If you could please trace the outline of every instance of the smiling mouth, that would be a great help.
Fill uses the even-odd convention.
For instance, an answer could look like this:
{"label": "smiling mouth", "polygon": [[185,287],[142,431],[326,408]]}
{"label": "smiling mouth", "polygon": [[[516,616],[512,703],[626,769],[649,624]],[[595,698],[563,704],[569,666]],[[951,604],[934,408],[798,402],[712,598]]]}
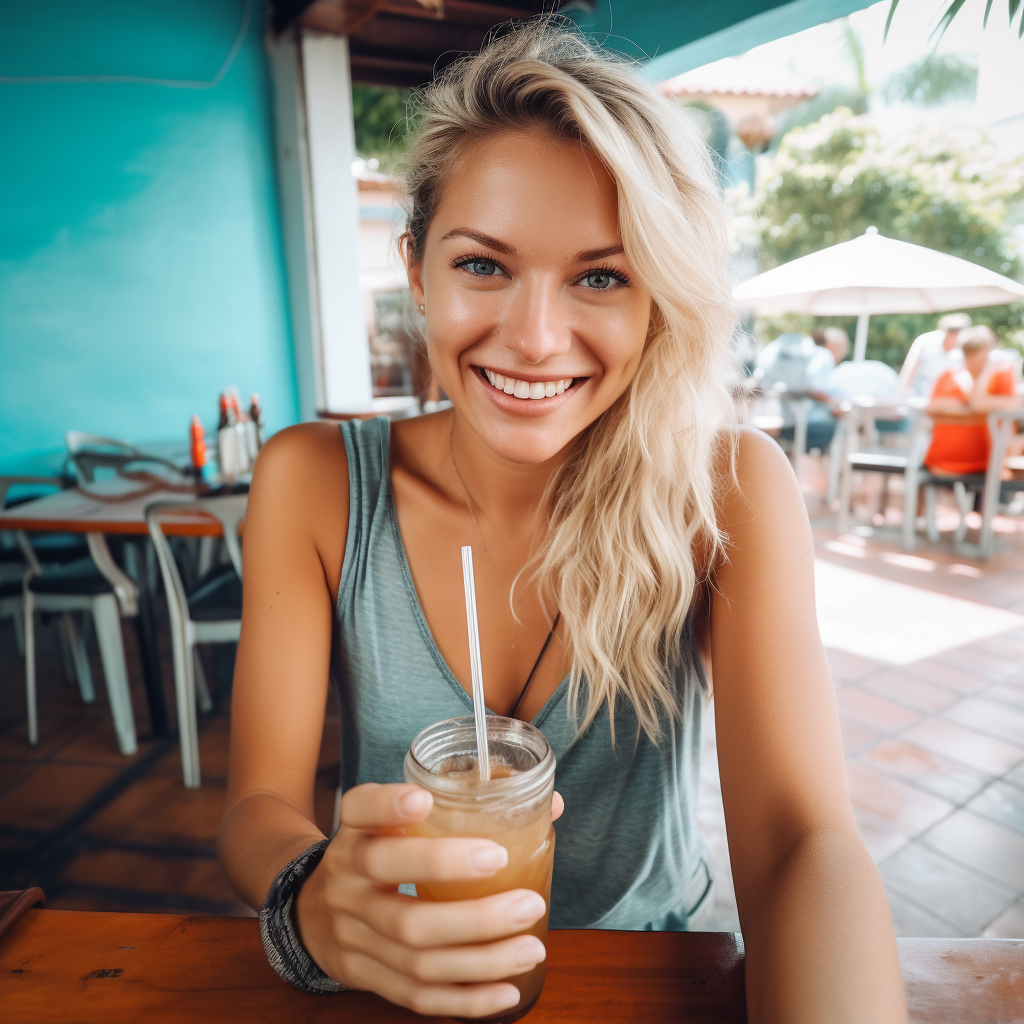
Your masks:
{"label": "smiling mouth", "polygon": [[492,370],[480,367],[479,371],[484,380],[497,390],[519,399],[530,400],[538,400],[562,394],[576,383],[586,381],[586,377],[575,377],[561,378],[545,381],[527,381],[503,375]]}

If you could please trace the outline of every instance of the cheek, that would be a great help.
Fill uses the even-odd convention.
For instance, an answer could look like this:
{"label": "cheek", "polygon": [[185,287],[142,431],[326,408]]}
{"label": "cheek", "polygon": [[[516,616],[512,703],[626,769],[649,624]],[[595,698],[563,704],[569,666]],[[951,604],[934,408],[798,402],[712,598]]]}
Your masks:
{"label": "cheek", "polygon": [[634,306],[596,311],[595,315],[588,317],[588,329],[584,336],[591,338],[591,346],[604,366],[609,376],[613,378],[622,375],[633,376],[643,351],[650,325],[650,310],[649,303]]}

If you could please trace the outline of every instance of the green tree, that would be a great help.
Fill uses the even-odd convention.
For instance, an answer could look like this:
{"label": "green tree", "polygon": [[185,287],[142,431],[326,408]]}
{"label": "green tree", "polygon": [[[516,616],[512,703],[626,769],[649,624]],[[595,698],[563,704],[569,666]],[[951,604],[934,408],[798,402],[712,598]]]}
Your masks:
{"label": "green tree", "polygon": [[[976,262],[1007,276],[1020,278],[1023,263],[1012,232],[1024,205],[1024,159],[1005,163],[977,131],[936,131],[885,141],[869,118],[842,109],[811,125],[788,132],[774,156],[760,165],[754,218],[760,238],[762,268],[766,269],[862,234],[871,225],[882,234],[942,251]],[[899,367],[915,335],[934,326],[935,316],[900,314],[871,317],[867,355]],[[1005,341],[1020,345],[1022,304],[970,311],[976,322],[988,322]],[[759,333],[837,324],[853,333],[853,318],[788,318],[762,321]],[[741,218],[736,231],[745,230]]]}
{"label": "green tree", "polygon": [[974,58],[967,55],[931,52],[891,74],[880,83],[872,83],[867,76],[867,59],[862,37],[846,17],[843,24],[839,51],[853,75],[853,84],[826,84],[816,97],[789,111],[781,120],[777,139],[781,139],[790,129],[819,121],[823,116],[844,107],[856,114],[865,114],[873,96],[887,103],[910,103],[921,106],[934,106],[953,100],[973,100],[976,91],[978,68]]}
{"label": "green tree", "polygon": [[376,158],[385,170],[390,170],[405,151],[406,139],[408,132],[407,113],[410,90],[396,87],[376,86],[354,84],[352,90],[356,148],[359,155],[367,159]]}

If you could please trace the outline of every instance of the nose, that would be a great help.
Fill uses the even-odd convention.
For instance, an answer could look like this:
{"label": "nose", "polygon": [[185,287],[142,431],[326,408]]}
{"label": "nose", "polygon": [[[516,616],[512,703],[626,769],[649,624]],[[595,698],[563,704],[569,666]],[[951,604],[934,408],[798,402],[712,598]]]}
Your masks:
{"label": "nose", "polygon": [[511,293],[503,318],[500,341],[526,363],[539,364],[549,357],[567,352],[572,344],[572,331],[569,312],[562,296],[561,282],[538,276],[523,278]]}

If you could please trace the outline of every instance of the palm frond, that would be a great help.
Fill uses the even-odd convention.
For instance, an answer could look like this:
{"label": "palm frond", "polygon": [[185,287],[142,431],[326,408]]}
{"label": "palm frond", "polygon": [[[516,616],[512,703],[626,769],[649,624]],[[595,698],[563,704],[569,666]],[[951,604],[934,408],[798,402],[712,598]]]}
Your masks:
{"label": "palm frond", "polygon": [[[951,22],[963,7],[966,0],[952,0],[942,14],[936,27],[931,34],[938,39],[942,37]],[[883,34],[883,43],[887,38],[894,15],[899,4],[899,0],[891,0]],[[1012,27],[1014,19],[1021,8],[1022,0],[1008,0],[1009,23]],[[993,0],[987,0],[983,20],[983,27],[987,27],[988,18],[993,4]],[[1022,13],[1018,33],[1019,38],[1024,37],[1024,13]]]}
{"label": "palm frond", "polygon": [[889,102],[910,102],[925,106],[935,106],[954,99],[973,100],[976,91],[978,70],[977,62],[964,55],[931,53],[893,73],[884,81],[879,91],[882,98]]}
{"label": "palm frond", "polygon": [[952,0],[952,1],[942,15],[931,35],[939,40],[944,34],[950,23],[963,6],[966,0]]}
{"label": "palm frond", "polygon": [[[883,34],[883,43],[886,41],[892,20],[899,2],[899,0],[891,0],[890,8],[887,17]],[[990,5],[993,0],[989,0]]]}

